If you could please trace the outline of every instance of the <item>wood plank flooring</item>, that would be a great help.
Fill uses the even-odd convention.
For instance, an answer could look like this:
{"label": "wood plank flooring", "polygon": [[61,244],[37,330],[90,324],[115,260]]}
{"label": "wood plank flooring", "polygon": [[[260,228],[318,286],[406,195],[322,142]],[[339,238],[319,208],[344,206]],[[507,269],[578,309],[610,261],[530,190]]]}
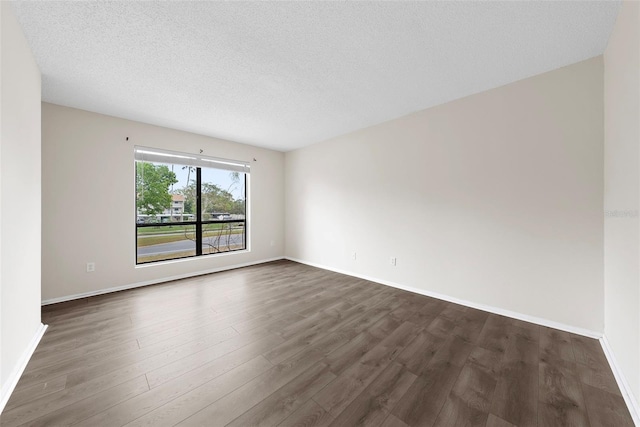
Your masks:
{"label": "wood plank flooring", "polygon": [[287,261],[281,261],[43,307],[43,322],[50,325],[1,416],[1,426],[252,426],[362,426],[408,427],[447,426],[633,426],[631,419],[603,353],[597,341]]}

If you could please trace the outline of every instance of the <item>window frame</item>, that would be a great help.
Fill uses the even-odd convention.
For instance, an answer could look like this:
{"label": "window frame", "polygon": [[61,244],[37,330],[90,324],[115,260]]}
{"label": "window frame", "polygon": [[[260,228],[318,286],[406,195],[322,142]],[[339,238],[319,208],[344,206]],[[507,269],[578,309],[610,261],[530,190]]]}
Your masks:
{"label": "window frame", "polygon": [[[249,209],[248,172],[242,172],[244,179],[244,219],[216,219],[202,220],[202,166],[195,166],[196,170],[196,212],[194,221],[176,221],[145,223],[138,223],[137,219],[138,211],[138,205],[136,191],[134,190],[135,202],[134,200],[135,226],[135,252],[136,250],[135,263],[136,267],[154,264],[194,258],[213,256],[245,251],[249,250],[248,240],[249,232],[248,207]],[[190,255],[157,260],[139,262],[138,249],[138,230],[141,228],[160,227],[183,226],[195,226],[195,255]],[[224,224],[226,223],[242,223],[243,235],[242,242],[244,247],[237,249],[233,249],[212,253],[203,253],[202,247],[203,243],[203,226],[210,224]],[[206,169],[225,170],[218,168],[212,167]],[[139,161],[145,161],[135,159],[134,166]],[[158,164],[158,162],[148,161],[149,163]],[[175,165],[181,165],[177,161]],[[137,173],[134,167],[134,175]],[[134,177],[134,189],[136,180]]]}

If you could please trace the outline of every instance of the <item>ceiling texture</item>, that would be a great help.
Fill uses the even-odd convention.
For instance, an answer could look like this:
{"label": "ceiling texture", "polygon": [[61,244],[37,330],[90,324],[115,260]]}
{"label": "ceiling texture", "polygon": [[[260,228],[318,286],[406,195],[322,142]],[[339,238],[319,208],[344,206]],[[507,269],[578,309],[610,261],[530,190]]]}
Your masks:
{"label": "ceiling texture", "polygon": [[48,102],[283,151],[291,150],[602,54],[614,24],[620,3],[616,1],[440,2],[137,2],[13,1],[13,6],[42,72],[42,99]]}

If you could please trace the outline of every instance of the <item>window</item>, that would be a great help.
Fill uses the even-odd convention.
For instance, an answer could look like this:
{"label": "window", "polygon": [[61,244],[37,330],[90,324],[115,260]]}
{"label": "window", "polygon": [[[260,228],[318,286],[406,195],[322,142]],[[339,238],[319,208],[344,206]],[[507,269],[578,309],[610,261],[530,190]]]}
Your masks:
{"label": "window", "polygon": [[246,249],[247,232],[246,213],[249,166],[247,162],[228,160],[141,147],[135,147],[136,221],[136,263],[140,264],[158,261],[230,252]]}

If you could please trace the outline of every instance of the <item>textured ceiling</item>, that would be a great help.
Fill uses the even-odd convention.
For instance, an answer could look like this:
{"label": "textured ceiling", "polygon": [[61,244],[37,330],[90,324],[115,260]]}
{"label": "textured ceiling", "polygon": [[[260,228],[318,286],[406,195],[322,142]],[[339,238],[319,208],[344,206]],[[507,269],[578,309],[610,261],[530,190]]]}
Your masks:
{"label": "textured ceiling", "polygon": [[472,2],[55,2],[16,1],[13,5],[43,74],[42,96],[45,101],[125,118],[286,151],[599,55],[604,51],[618,11],[619,2],[582,1]]}

